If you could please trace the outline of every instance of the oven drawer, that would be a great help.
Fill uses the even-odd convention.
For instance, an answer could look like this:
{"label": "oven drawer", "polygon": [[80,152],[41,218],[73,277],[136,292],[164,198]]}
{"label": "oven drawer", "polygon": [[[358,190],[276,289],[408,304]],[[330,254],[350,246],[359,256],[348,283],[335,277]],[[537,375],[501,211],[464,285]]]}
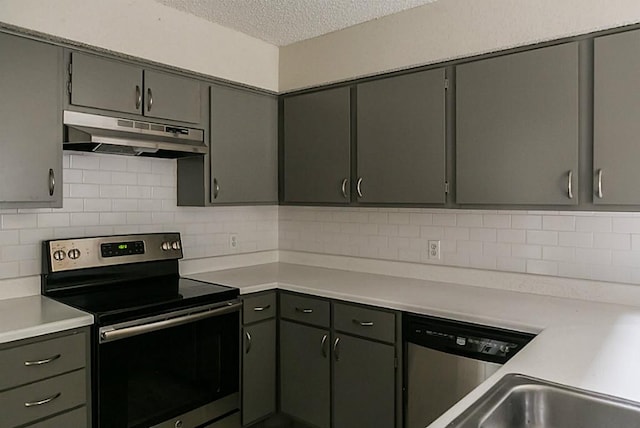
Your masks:
{"label": "oven drawer", "polygon": [[301,322],[327,328],[330,324],[330,302],[312,297],[283,293],[280,295],[280,305],[281,317],[287,319]]}
{"label": "oven drawer", "polygon": [[0,351],[0,366],[2,370],[2,376],[0,376],[0,391],[39,380],[84,367],[86,363],[86,336],[84,332],[11,348]]}
{"label": "oven drawer", "polygon": [[334,326],[335,330],[390,343],[394,343],[396,327],[394,313],[376,309],[339,303],[334,303]]}
{"label": "oven drawer", "polygon": [[267,293],[243,298],[244,302],[243,311],[243,323],[248,324],[267,319],[275,317],[276,311],[276,296],[275,292],[271,292]]}
{"label": "oven drawer", "polygon": [[80,406],[86,402],[86,378],[85,369],[77,371],[0,393],[0,426],[5,427],[17,426],[55,414],[74,407]]}
{"label": "oven drawer", "polygon": [[28,428],[49,428],[72,427],[84,427],[88,422],[87,408],[84,406],[68,412],[51,418],[32,425],[29,425]]}

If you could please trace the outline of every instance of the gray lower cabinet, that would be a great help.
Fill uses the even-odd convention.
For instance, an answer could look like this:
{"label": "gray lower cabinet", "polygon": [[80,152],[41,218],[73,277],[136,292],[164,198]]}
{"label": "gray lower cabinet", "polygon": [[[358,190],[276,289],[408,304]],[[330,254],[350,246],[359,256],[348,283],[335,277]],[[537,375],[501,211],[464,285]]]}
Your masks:
{"label": "gray lower cabinet", "polygon": [[594,188],[594,203],[605,205],[640,205],[640,170],[638,166],[640,158],[640,146],[637,139],[640,134],[640,121],[638,117],[640,106],[638,70],[640,69],[640,31],[631,31],[597,38],[594,42],[594,155],[593,166]]}
{"label": "gray lower cabinet", "polygon": [[243,296],[243,349],[242,366],[241,417],[243,426],[248,426],[269,416],[276,412],[276,382],[276,349],[277,345],[276,326],[276,292],[267,292]]}
{"label": "gray lower cabinet", "polygon": [[357,85],[357,173],[356,192],[358,202],[445,204],[445,69],[437,69],[401,76],[382,79]]}
{"label": "gray lower cabinet", "polygon": [[283,161],[284,201],[304,203],[350,203],[350,140],[351,136],[350,115],[350,88],[345,87],[286,97],[284,101],[284,134]]}
{"label": "gray lower cabinet", "polygon": [[[280,375],[281,411],[308,426],[319,428],[341,428],[364,427],[398,428],[402,426],[402,389],[401,376],[397,363],[401,350],[399,314],[393,311],[284,292],[280,294],[281,309],[280,322]],[[324,311],[324,305],[331,306],[331,311]],[[304,318],[317,313],[315,318]],[[308,325],[309,321],[321,326]]]}
{"label": "gray lower cabinet", "polygon": [[2,131],[0,138],[0,207],[62,207],[62,118],[63,80],[62,70],[63,53],[62,48],[44,43],[7,34],[0,33],[0,95],[0,127]]}
{"label": "gray lower cabinet", "polygon": [[464,204],[576,205],[578,201],[578,42],[559,45],[468,63],[456,67],[456,179],[457,203]]}
{"label": "gray lower cabinet", "polygon": [[211,200],[213,204],[252,203],[278,203],[278,170],[277,159],[278,114],[276,97],[223,86],[210,86],[210,108]]}
{"label": "gray lower cabinet", "polygon": [[201,117],[200,82],[194,79],[149,69],[136,65],[104,57],[76,52],[71,52],[70,75],[70,105],[134,114],[139,114],[149,117],[193,123],[200,123]]}
{"label": "gray lower cabinet", "polygon": [[370,427],[396,427],[396,412],[395,408],[396,388],[395,352],[394,345],[376,342],[343,334],[336,334],[337,343],[334,350],[333,401],[334,428]]}
{"label": "gray lower cabinet", "polygon": [[296,323],[280,319],[280,403],[281,411],[297,420],[316,428],[330,428],[331,424],[331,378],[329,354],[330,336],[329,330]]}
{"label": "gray lower cabinet", "polygon": [[90,402],[90,352],[88,342],[88,328],[83,328],[36,338],[0,345],[0,365],[6,375],[0,381],[0,426],[5,427],[25,426],[46,427],[70,426],[91,427],[89,406]]}

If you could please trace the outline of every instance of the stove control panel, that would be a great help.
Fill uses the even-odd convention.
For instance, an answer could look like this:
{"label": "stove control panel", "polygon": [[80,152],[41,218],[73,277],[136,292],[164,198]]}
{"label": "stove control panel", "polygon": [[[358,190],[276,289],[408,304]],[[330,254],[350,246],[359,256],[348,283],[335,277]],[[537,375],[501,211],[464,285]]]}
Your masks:
{"label": "stove control panel", "polygon": [[183,257],[180,233],[156,233],[150,234],[124,235],[44,241],[44,254],[46,254],[47,266],[43,266],[45,271],[54,272],[139,262],[178,259]]}

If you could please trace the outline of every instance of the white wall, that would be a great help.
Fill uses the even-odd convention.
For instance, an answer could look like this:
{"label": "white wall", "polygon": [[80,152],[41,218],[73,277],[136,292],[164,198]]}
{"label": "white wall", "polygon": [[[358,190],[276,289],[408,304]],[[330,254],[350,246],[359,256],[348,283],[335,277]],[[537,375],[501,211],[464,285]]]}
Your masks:
{"label": "white wall", "polygon": [[280,51],[280,91],[286,91],[421,65],[500,50],[640,22],[640,1],[636,0],[440,0],[429,4],[312,39],[283,47]]}
{"label": "white wall", "polygon": [[150,0],[0,0],[0,22],[6,23],[99,47],[241,83],[274,91],[278,91],[278,48],[258,39],[162,5]]}
{"label": "white wall", "polygon": [[[191,260],[216,256],[264,251],[277,249],[278,206],[218,207],[176,207],[176,161],[165,159],[135,158],[122,156],[75,153],[64,153],[63,188],[64,200],[62,209],[0,209],[0,300],[8,293],[15,293],[14,279],[41,274],[41,241],[48,239],[119,234],[176,231],[181,233],[185,260]],[[230,249],[229,236],[232,232],[238,235],[238,248]]]}

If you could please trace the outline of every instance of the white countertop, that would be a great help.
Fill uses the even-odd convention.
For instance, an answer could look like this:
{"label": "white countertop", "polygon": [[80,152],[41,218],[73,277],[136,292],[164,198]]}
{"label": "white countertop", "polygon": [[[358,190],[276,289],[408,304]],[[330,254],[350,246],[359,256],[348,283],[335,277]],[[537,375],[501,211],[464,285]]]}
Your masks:
{"label": "white countertop", "polygon": [[520,373],[555,382],[640,402],[640,308],[629,306],[594,302],[422,280],[282,263],[270,263],[256,266],[188,275],[192,278],[237,287],[244,294],[276,288],[417,313],[437,316],[540,334],[527,346],[490,378],[464,398],[429,427],[434,428],[444,427],[456,416],[471,404],[506,373]]}
{"label": "white countertop", "polygon": [[5,343],[13,341],[85,326],[93,324],[93,316],[43,296],[37,295],[24,297],[0,300],[0,343]]}

